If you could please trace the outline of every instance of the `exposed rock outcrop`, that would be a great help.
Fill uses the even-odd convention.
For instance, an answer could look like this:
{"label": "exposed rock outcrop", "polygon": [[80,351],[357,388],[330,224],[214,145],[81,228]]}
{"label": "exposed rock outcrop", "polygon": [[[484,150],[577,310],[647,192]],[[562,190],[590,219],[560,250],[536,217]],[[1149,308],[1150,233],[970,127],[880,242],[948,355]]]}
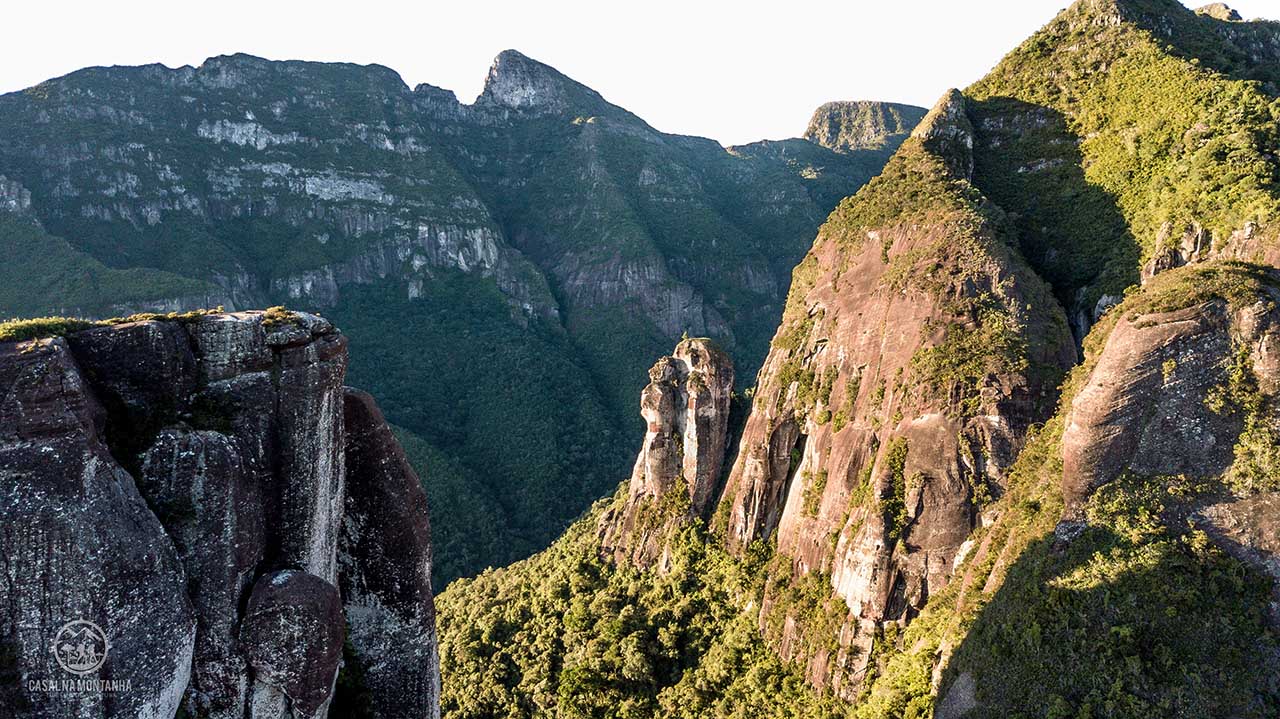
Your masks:
{"label": "exposed rock outcrop", "polygon": [[1125,477],[1191,478],[1220,481],[1222,487],[1201,497],[1186,512],[1228,551],[1280,578],[1280,563],[1274,523],[1267,513],[1280,496],[1280,404],[1280,274],[1272,269],[1227,262],[1177,269],[1154,279],[1135,300],[1122,304],[1083,386],[1072,401],[1062,440],[1064,518],[1069,525],[1084,522],[1081,509],[1097,488]]}
{"label": "exposed rock outcrop", "polygon": [[672,529],[692,517],[706,518],[721,476],[728,439],[730,404],[735,375],[731,359],[708,339],[687,339],[679,343],[671,356],[661,358],[649,372],[650,382],[641,395],[641,414],[646,422],[646,435],[621,505],[602,515],[600,533],[605,554],[645,567],[659,560]]}
{"label": "exposed rock outcrop", "polygon": [[[804,661],[811,681],[855,696],[877,623],[910,619],[949,579],[959,548],[979,524],[982,506],[998,495],[1029,427],[1052,413],[1056,381],[1076,360],[1065,318],[1045,286],[1003,241],[1005,217],[967,184],[972,170],[972,130],[961,94],[953,90],[938,104],[877,179],[831,217],[808,256],[796,270],[786,312],[757,385],[754,403],[718,513],[733,549],[776,535],[780,557],[798,577],[818,572],[848,609],[837,652],[802,647],[803,618],[786,616],[778,647],[784,656]],[[904,205],[898,199],[908,189],[926,202]]]}
{"label": "exposed rock outcrop", "polygon": [[539,114],[575,111],[597,111],[609,107],[602,97],[594,91],[568,78],[550,66],[532,59],[515,50],[509,49],[498,54],[490,68],[483,91],[478,101],[481,106],[490,105],[511,110]]}
{"label": "exposed rock outcrop", "polygon": [[[102,436],[109,418],[84,376],[65,339],[55,339],[33,344],[0,344],[0,565],[0,640],[7,660],[17,664],[17,681],[0,688],[0,705],[27,717],[173,717],[188,685],[198,620],[185,590],[183,567],[165,530],[139,494],[134,479],[111,454]],[[118,691],[64,692],[61,683],[81,678],[109,680]]]}
{"label": "exposed rock outcrop", "polygon": [[286,717],[293,719],[313,719],[326,716],[341,660],[343,637],[342,607],[337,589],[324,579],[302,571],[286,570],[262,575],[253,586],[241,625],[240,636],[254,678],[248,716],[252,719]]}
{"label": "exposed rock outcrop", "polygon": [[[1278,277],[1242,266],[1213,266],[1205,269],[1183,268],[1148,288],[1152,294],[1175,293],[1166,301],[1179,303],[1167,310],[1160,302],[1137,310],[1125,303],[1082,389],[1075,395],[1063,437],[1063,489],[1069,515],[1097,488],[1128,472],[1144,475],[1211,477],[1223,475],[1236,461],[1236,443],[1247,421],[1267,427],[1280,421],[1270,403],[1261,400],[1280,387],[1280,314],[1276,311]],[[1193,290],[1203,291],[1221,277],[1252,288],[1251,296],[1226,297],[1209,294],[1204,301],[1181,307]],[[1257,403],[1244,408],[1235,404],[1246,401]]]}
{"label": "exposed rock outcrop", "polygon": [[1238,12],[1226,4],[1219,2],[1205,5],[1196,9],[1195,12],[1218,20],[1230,22],[1239,22],[1244,19]]}
{"label": "exposed rock outcrop", "polygon": [[[197,717],[311,719],[325,716],[333,694],[348,622],[365,683],[382,690],[404,681],[422,693],[384,692],[371,710],[378,717],[437,716],[438,687],[426,504],[421,488],[370,398],[343,389],[347,341],[327,321],[312,315],[274,310],[267,313],[203,314],[93,328],[61,337],[0,344],[0,469],[6,512],[1,542],[7,568],[0,596],[0,633],[24,681],[12,693],[12,705],[29,708],[31,716],[66,716],[83,702],[92,717],[173,717],[180,704]],[[130,683],[127,693],[43,691],[40,682],[68,678],[49,648],[61,625],[77,618],[101,627],[106,662],[84,676]],[[429,659],[408,667],[371,660],[377,641],[393,634],[416,645],[387,655]],[[370,597],[382,600],[401,619],[369,622]],[[364,403],[347,431],[347,396]],[[348,471],[356,489],[346,492]]]}
{"label": "exposed rock outcrop", "polygon": [[199,621],[191,680],[187,690],[188,706],[199,715],[239,717],[248,696],[250,680],[244,655],[239,650],[240,604],[251,586],[266,549],[263,489],[246,466],[241,451],[242,444],[229,436],[212,430],[163,429],[143,456],[140,483],[154,512],[163,519],[187,575],[189,594]]}
{"label": "exposed rock outcrop", "polygon": [[946,163],[951,172],[960,179],[972,180],[974,168],[974,128],[966,110],[966,100],[959,90],[951,89],[944,96],[929,112],[921,122],[912,132],[912,137],[919,139],[925,149]]}
{"label": "exposed rock outcrop", "polygon": [[0,175],[0,212],[21,216],[29,212],[31,205],[31,198],[30,191],[18,183]]}

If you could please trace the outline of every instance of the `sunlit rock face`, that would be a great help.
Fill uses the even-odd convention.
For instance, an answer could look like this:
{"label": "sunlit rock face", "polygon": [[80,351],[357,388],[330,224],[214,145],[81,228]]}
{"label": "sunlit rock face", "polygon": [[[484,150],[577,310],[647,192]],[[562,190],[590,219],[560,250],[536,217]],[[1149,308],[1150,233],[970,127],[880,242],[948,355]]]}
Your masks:
{"label": "sunlit rock face", "polygon": [[[326,716],[335,691],[346,635],[363,665],[362,682],[381,691],[369,711],[379,717],[436,715],[439,696],[426,501],[419,482],[369,397],[345,388],[346,338],[319,316],[278,311],[203,314],[93,328],[61,337],[0,344],[0,465],[7,520],[0,544],[11,565],[0,621],[6,649],[24,678],[53,680],[67,673],[48,650],[63,623],[80,618],[101,628],[109,657],[90,677],[130,682],[133,691],[116,696],[45,692],[27,681],[4,687],[5,699],[29,716],[171,717],[182,707],[196,717],[310,719]],[[370,652],[410,639],[423,660],[400,667],[372,660]]]}
{"label": "sunlit rock face", "polygon": [[675,526],[694,517],[705,518],[714,498],[726,454],[729,426],[730,403],[734,380],[733,364],[726,354],[707,339],[682,340],[671,356],[661,358],[649,372],[650,382],[642,393],[640,406],[647,430],[622,505],[602,516],[600,532],[605,553],[617,559],[648,567],[660,558]]}
{"label": "sunlit rock face", "polygon": [[[1123,313],[1108,334],[1084,384],[1071,403],[1062,439],[1062,492],[1066,507],[1059,531],[1068,535],[1086,523],[1085,506],[1098,489],[1117,481],[1139,477],[1193,478],[1214,489],[1179,509],[1190,525],[1203,530],[1229,553],[1280,579],[1280,545],[1277,541],[1275,508],[1280,501],[1280,458],[1274,445],[1280,414],[1274,398],[1280,389],[1280,275],[1271,269],[1229,266],[1224,270],[1235,275],[1237,286],[1231,294],[1212,292],[1191,306]],[[1146,293],[1166,292],[1169,286],[1211,286],[1201,266],[1174,269],[1147,286]],[[1280,603],[1272,610],[1272,622],[1280,622]]]}
{"label": "sunlit rock face", "polygon": [[[778,553],[762,613],[762,625],[780,624],[781,634],[770,638],[782,656],[802,663],[810,680],[852,699],[859,692],[876,628],[887,622],[906,623],[948,582],[964,542],[983,522],[983,507],[1001,494],[1030,427],[1052,414],[1056,384],[1077,357],[1066,320],[1047,287],[1001,239],[1004,219],[967,193],[973,169],[973,129],[962,94],[953,90],[946,94],[903,145],[882,176],[833,214],[795,274],[786,312],[756,386],[753,403],[716,516],[731,549],[743,553],[754,543],[776,540]],[[790,615],[768,621],[775,597],[805,576],[816,575],[847,608],[833,650],[803,646],[804,618]],[[920,204],[882,213],[902,191],[921,193]]]}

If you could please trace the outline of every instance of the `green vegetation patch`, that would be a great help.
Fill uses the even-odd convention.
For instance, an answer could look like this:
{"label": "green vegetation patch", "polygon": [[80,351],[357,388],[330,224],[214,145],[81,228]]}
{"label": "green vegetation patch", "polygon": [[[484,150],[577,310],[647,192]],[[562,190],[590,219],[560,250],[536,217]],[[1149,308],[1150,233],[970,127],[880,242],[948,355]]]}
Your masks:
{"label": "green vegetation patch", "polygon": [[59,317],[42,317],[38,318],[9,320],[0,324],[0,342],[7,342],[40,339],[64,335],[100,325],[98,321],[77,318]]}
{"label": "green vegetation patch", "polygon": [[668,572],[642,571],[601,560],[595,530],[602,502],[549,549],[521,563],[454,583],[438,597],[443,685],[442,714],[452,719],[491,717],[530,718],[547,716],[592,718],[653,717],[763,717],[817,719],[840,716],[840,704],[831,697],[814,693],[797,670],[777,658],[760,636],[757,614],[763,587],[764,551],[757,547],[744,559],[732,557],[708,540],[699,525],[687,527],[671,542],[672,562]]}
{"label": "green vegetation patch", "polygon": [[1206,406],[1215,413],[1240,417],[1244,425],[1234,448],[1234,460],[1223,481],[1237,494],[1248,495],[1263,491],[1280,490],[1280,429],[1277,425],[1276,398],[1261,391],[1253,368],[1254,362],[1249,344],[1237,343],[1234,353],[1227,358],[1225,368],[1227,376],[1223,384],[1212,389],[1205,399]]}
{"label": "green vegetation patch", "polygon": [[1170,0],[1142,3],[1125,0],[1125,16],[1138,22],[1107,23],[1096,16],[1096,3],[1078,3],[1012,52],[983,80],[971,87],[979,136],[977,184],[996,201],[1017,214],[1020,239],[1029,261],[1054,284],[1063,301],[1074,301],[1077,289],[1090,287],[1084,303],[1089,309],[1103,293],[1116,295],[1136,279],[1139,264],[1199,232],[1216,249],[1255,222],[1254,231],[1274,234],[1268,227],[1280,212],[1280,165],[1274,156],[1280,144],[1280,101],[1250,77],[1250,68],[1268,67],[1232,45],[1210,20],[1199,18]]}
{"label": "green vegetation patch", "polygon": [[47,317],[11,320],[0,323],[0,342],[19,341],[63,336],[91,328],[150,321],[165,321],[188,322],[196,321],[208,315],[220,313],[224,310],[220,307],[213,309],[198,309],[185,312],[155,313],[139,313],[127,316],[98,320],[64,317]]}
{"label": "green vegetation patch", "polygon": [[902,538],[907,528],[909,519],[906,498],[909,487],[906,472],[906,463],[909,452],[908,440],[903,437],[895,437],[890,442],[884,453],[885,473],[889,493],[880,499],[880,508],[890,539],[895,541]]}

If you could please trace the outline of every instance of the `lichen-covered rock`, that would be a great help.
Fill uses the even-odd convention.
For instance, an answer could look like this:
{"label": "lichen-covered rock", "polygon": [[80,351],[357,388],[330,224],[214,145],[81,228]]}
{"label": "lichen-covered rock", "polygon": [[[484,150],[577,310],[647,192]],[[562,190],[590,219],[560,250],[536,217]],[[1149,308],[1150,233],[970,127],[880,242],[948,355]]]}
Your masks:
{"label": "lichen-covered rock", "polygon": [[[0,640],[6,660],[16,664],[18,682],[0,688],[0,706],[26,717],[173,717],[188,683],[197,622],[184,587],[184,573],[171,540],[137,491],[134,480],[110,453],[102,435],[108,419],[63,338],[25,343],[0,344],[0,551],[4,579],[0,583]],[[64,688],[63,680],[117,681],[112,690]],[[96,637],[76,621],[91,622],[104,636]]]}
{"label": "lichen-covered rock", "polygon": [[347,489],[339,550],[339,574],[349,641],[362,670],[362,679],[372,703],[372,715],[381,719],[439,717],[440,678],[431,572],[431,549],[427,502],[420,483],[370,395],[347,387],[344,397]]}
{"label": "lichen-covered rock", "polygon": [[707,339],[687,339],[679,343],[671,356],[660,358],[649,372],[650,382],[641,394],[641,414],[646,422],[646,434],[621,506],[602,516],[600,529],[603,549],[617,560],[647,566],[659,558],[673,526],[689,518],[706,517],[721,475],[728,438],[730,402],[734,384],[733,364],[727,355]]}
{"label": "lichen-covered rock", "polygon": [[242,599],[251,586],[265,550],[264,508],[260,488],[241,456],[238,441],[218,432],[169,429],[161,431],[142,458],[139,486],[173,540],[186,573],[187,589],[199,621],[191,681],[187,691],[188,708],[199,717],[242,717],[249,686],[248,668],[237,644]]}
{"label": "lichen-covered rock", "polygon": [[966,110],[966,100],[960,91],[951,88],[912,131],[912,137],[920,140],[925,149],[944,161],[948,167],[957,177],[967,180],[972,179],[974,168],[974,128]]}
{"label": "lichen-covered rock", "polygon": [[[347,512],[342,552],[357,650],[369,685],[379,688],[380,716],[438,715],[439,680],[430,577],[430,549],[425,496],[370,397],[361,394],[357,436],[349,439],[344,424],[345,338],[321,317],[275,309],[266,312],[202,313],[97,327],[58,338],[0,344],[0,494],[5,520],[0,538],[10,568],[0,596],[0,656],[23,682],[0,697],[34,716],[66,716],[82,702],[85,717],[172,717],[181,703],[188,713],[212,719],[319,718],[327,711],[342,653],[343,605],[338,596],[340,530]],[[73,619],[92,621],[103,629],[111,657],[93,677],[130,683],[128,693],[69,693],[39,689],[57,665],[47,649],[62,624]],[[347,504],[345,476],[348,462],[359,470],[360,489]],[[376,654],[399,641],[413,646]]]}
{"label": "lichen-covered rock", "polygon": [[319,577],[302,571],[285,570],[264,575],[254,584],[240,629],[240,640],[254,677],[248,719],[314,719],[326,715],[341,662],[344,631],[341,600],[337,588]]}

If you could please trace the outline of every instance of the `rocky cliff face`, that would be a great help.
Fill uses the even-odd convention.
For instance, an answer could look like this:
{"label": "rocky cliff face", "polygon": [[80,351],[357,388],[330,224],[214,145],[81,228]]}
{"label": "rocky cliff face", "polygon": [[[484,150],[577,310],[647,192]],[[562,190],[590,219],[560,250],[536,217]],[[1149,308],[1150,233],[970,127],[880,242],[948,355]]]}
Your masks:
{"label": "rocky cliff face", "polygon": [[604,552],[619,561],[627,561],[642,567],[658,562],[674,529],[691,518],[707,518],[720,480],[728,443],[730,404],[734,383],[733,364],[726,354],[707,339],[682,340],[671,356],[661,358],[649,372],[650,382],[641,395],[641,413],[647,428],[642,447],[620,505],[601,516],[600,530]]}
{"label": "rocky cliff face", "polygon": [[[1132,717],[1168,711],[1181,716],[1227,714],[1265,716],[1280,707],[1274,682],[1280,577],[1274,509],[1277,493],[1280,416],[1276,409],[1275,306],[1279,278],[1274,269],[1231,263],[1207,263],[1163,273],[1105,315],[1091,333],[1082,366],[1074,371],[1058,414],[1034,437],[1015,466],[1015,490],[991,507],[988,530],[972,539],[951,590],[936,598],[902,638],[900,653],[879,664],[880,676],[868,692],[868,703],[883,717],[891,706],[937,698],[935,716],[945,719],[1019,711],[1029,703],[1020,687],[1036,686],[1046,698],[1036,706],[1047,716],[1053,707],[1089,705],[1108,695]],[[1210,670],[1231,678],[1199,693],[1184,693],[1188,666],[1195,675]],[[932,670],[929,683],[905,680],[910,673]],[[1081,656],[1094,657],[1095,667],[1080,668]],[[1140,655],[1165,657],[1157,662],[1135,658]]]}
{"label": "rocky cliff face", "polygon": [[1280,376],[1280,317],[1276,312],[1280,276],[1274,270],[1245,265],[1213,263],[1156,279],[1137,300],[1122,305],[1083,384],[1071,401],[1062,437],[1064,525],[1059,531],[1071,531],[1087,520],[1085,508],[1098,489],[1132,477],[1194,477],[1210,484],[1182,511],[1235,555],[1280,579],[1280,564],[1273,518],[1266,510],[1280,499]]}
{"label": "rocky cliff face", "polygon": [[[25,716],[172,717],[181,707],[198,717],[325,717],[343,661],[344,635],[369,687],[376,689],[374,716],[431,716],[438,698],[428,528],[422,490],[368,396],[343,389],[347,341],[326,321],[310,314],[272,313],[206,314],[126,323],[0,345],[1,474],[7,498],[2,550],[8,564],[0,620],[6,652],[23,681],[5,691]],[[59,630],[72,621],[92,622],[104,635],[96,649],[106,660],[80,676],[127,683],[127,691],[45,691],[69,675]],[[383,657],[388,645],[412,641],[411,649]]]}
{"label": "rocky cliff face", "polygon": [[[707,533],[682,532],[680,550],[743,573],[725,585],[714,613],[730,621],[697,620],[734,648],[705,642],[677,649],[687,608],[705,597],[681,572],[705,568],[687,555],[662,564],[662,540],[645,540],[641,554],[611,538],[631,511],[676,482],[671,384],[655,383],[644,397],[655,421],[631,483],[552,552],[461,589],[447,600],[487,627],[513,614],[536,617],[542,636],[493,640],[451,627],[454,659],[475,677],[499,651],[517,659],[563,635],[555,651],[604,666],[597,674],[536,668],[518,681],[493,681],[532,706],[564,706],[605,695],[618,704],[678,693],[661,706],[675,716],[718,686],[716,712],[743,714],[759,694],[778,700],[777,714],[808,715],[805,699],[783,698],[768,663],[776,660],[847,702],[833,711],[865,718],[1013,716],[1271,716],[1280,713],[1276,521],[1280,436],[1277,391],[1277,114],[1275,24],[1197,14],[1172,0],[1081,0],[1012,53],[974,88],[947,93],[876,178],[836,208],[794,273],[784,314],[752,396],[752,410]],[[680,669],[660,674],[637,646],[680,658]],[[583,536],[603,541],[609,568],[580,555]],[[787,143],[761,143],[739,151],[783,157],[794,149]],[[760,637],[769,650],[765,660],[750,647]],[[552,576],[531,599],[524,588]],[[662,588],[640,598],[637,585]]]}
{"label": "rocky cliff face", "polygon": [[[720,517],[731,546],[741,548],[776,536],[780,576],[818,576],[847,607],[838,652],[810,653],[800,638],[808,631],[799,615],[785,617],[780,651],[808,663],[811,679],[853,696],[877,623],[909,619],[949,581],[955,556],[971,532],[982,524],[982,507],[1000,495],[1029,426],[1051,413],[1055,384],[1076,357],[1066,323],[1045,286],[1005,244],[1006,218],[971,188],[972,132],[961,93],[952,91],[940,102],[879,178],[835,212],[795,275],[786,313],[756,388],[754,403],[722,501]],[[928,198],[927,205],[902,206],[896,192]],[[781,604],[764,612],[789,610]]]}

